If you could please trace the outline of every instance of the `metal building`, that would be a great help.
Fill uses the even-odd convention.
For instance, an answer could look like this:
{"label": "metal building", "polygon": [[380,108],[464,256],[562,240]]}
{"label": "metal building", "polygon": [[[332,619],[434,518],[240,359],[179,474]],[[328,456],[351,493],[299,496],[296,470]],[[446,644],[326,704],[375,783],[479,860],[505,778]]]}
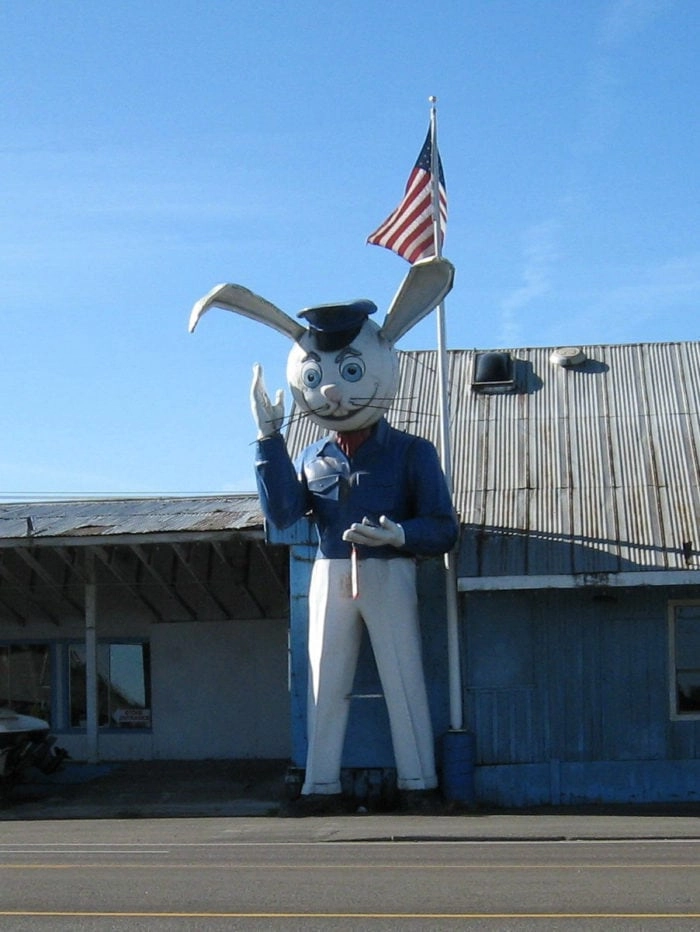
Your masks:
{"label": "metal building", "polygon": [[[449,352],[450,419],[454,496],[463,528],[458,556],[459,660],[464,726],[475,737],[475,788],[478,802],[510,806],[611,801],[672,801],[697,799],[700,785],[700,342]],[[46,717],[73,757],[129,758],[288,757],[299,767],[305,759],[306,669],[306,595],[314,544],[313,530],[303,521],[282,535],[265,530],[255,495],[200,498],[0,504],[0,696],[20,710]],[[393,767],[388,724],[370,651],[365,644],[353,693],[344,760],[346,770]],[[450,730],[444,572],[440,559],[422,562],[419,579],[425,662],[432,716],[438,738]],[[395,426],[437,441],[439,409],[435,352],[402,352],[400,392],[390,417]],[[317,436],[313,424],[292,421],[288,444],[296,452]]]}
{"label": "metal building", "polygon": [[[499,805],[618,801],[695,800],[700,792],[700,344],[693,342],[449,352],[450,419],[454,496],[463,527],[458,560],[460,659],[465,727],[475,735],[477,800]],[[393,425],[438,441],[438,397],[435,354],[431,352],[401,353],[401,385],[391,418]],[[430,561],[422,567],[424,647],[433,715],[438,735],[448,729],[444,595],[439,564]],[[299,687],[292,693],[294,757],[303,761],[304,603],[309,557],[303,529],[297,528],[292,567],[292,668]],[[357,700],[346,743],[347,767],[391,766],[391,751],[380,699]],[[368,656],[358,674],[357,695],[374,695],[378,691]],[[309,423],[293,426],[289,446],[298,451],[316,435]]]}

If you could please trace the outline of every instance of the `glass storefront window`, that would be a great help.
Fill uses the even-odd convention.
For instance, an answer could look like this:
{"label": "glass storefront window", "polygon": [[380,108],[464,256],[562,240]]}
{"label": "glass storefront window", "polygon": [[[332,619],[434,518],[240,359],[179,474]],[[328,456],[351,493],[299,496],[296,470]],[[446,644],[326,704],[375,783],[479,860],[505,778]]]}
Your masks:
{"label": "glass storefront window", "polygon": [[8,707],[19,713],[33,716],[49,721],[51,706],[51,670],[49,645],[45,644],[14,644],[5,646],[0,645],[0,707]]}
{"label": "glass storefront window", "polygon": [[[98,643],[97,654],[98,701],[98,722],[100,727],[111,728],[151,728],[150,694],[150,666],[149,647],[147,643],[112,643]],[[86,698],[85,644],[72,644],[69,649],[69,675],[70,721],[71,727],[85,727],[87,707]]]}

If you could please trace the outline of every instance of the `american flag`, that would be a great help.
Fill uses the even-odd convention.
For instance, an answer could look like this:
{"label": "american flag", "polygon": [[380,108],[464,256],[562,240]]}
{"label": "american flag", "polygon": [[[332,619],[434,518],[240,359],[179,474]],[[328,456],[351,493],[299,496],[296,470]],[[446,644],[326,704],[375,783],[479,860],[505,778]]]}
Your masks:
{"label": "american flag", "polygon": [[[418,260],[435,254],[433,199],[431,166],[432,144],[430,129],[408,181],[402,201],[387,218],[367,239],[368,243],[385,247],[395,252],[412,264]],[[441,246],[444,239],[447,217],[447,196],[441,160],[437,152],[439,213],[439,237]]]}

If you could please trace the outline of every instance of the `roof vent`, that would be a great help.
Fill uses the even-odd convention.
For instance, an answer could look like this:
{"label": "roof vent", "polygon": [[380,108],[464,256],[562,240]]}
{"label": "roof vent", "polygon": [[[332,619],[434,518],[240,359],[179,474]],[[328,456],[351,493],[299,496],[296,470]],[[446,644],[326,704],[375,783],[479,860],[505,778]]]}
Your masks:
{"label": "roof vent", "polygon": [[550,361],[552,364],[567,368],[579,365],[586,361],[586,356],[580,347],[573,346],[566,346],[555,349],[550,356]]}
{"label": "roof vent", "polygon": [[484,393],[500,393],[512,391],[515,386],[513,358],[506,352],[485,352],[475,354],[474,373],[472,381],[472,389]]}

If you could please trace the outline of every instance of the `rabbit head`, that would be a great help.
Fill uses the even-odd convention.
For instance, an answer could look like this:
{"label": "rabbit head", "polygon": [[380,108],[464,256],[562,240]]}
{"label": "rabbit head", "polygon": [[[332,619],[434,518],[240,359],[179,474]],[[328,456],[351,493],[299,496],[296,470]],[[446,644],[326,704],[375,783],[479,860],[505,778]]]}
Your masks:
{"label": "rabbit head", "polygon": [[394,297],[381,327],[369,318],[377,309],[374,303],[365,299],[341,304],[323,305],[305,309],[297,316],[308,324],[307,328],[261,297],[238,285],[219,285],[195,305],[190,316],[189,330],[193,331],[202,315],[212,306],[222,307],[259,321],[291,338],[294,343],[287,360],[287,379],[298,410],[323,428],[338,431],[352,431],[368,427],[380,419],[391,406],[398,387],[398,358],[394,343],[440,303],[453,286],[454,267],[442,257],[434,257],[414,263]]}

